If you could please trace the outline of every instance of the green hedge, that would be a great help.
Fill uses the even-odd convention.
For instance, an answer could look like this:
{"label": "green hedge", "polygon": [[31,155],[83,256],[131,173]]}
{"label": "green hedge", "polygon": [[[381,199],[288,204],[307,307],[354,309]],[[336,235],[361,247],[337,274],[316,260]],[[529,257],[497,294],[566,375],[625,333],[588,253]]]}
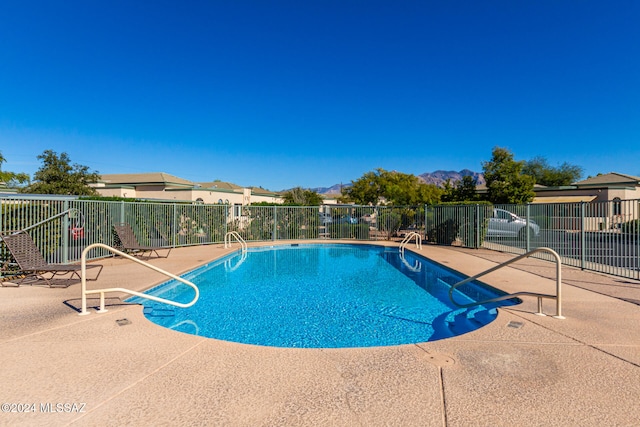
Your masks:
{"label": "green hedge", "polygon": [[343,223],[341,224],[328,224],[327,229],[329,233],[330,238],[343,239],[349,239],[353,238],[358,239],[369,239],[369,224],[353,224]]}
{"label": "green hedge", "polygon": [[489,218],[492,216],[493,206],[490,202],[479,202],[472,205],[468,204],[462,204],[454,202],[440,204],[429,208],[429,218],[428,223],[430,226],[426,231],[427,240],[432,243],[443,245],[450,245],[456,242],[460,242],[467,247],[477,248],[481,246],[487,233]]}
{"label": "green hedge", "polygon": [[626,234],[634,234],[639,235],[640,233],[640,219],[635,219],[637,220],[633,220],[623,223],[622,223],[620,227],[622,232]]}

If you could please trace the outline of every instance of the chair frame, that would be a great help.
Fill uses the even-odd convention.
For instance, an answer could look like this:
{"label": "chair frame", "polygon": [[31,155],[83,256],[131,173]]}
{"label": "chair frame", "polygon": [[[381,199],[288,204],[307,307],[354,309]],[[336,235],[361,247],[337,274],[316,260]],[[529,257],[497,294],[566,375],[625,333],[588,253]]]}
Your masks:
{"label": "chair frame", "polygon": [[[154,254],[159,258],[167,258],[171,251],[172,247],[154,246],[146,246],[140,244],[131,226],[129,223],[118,223],[113,225],[113,229],[120,243],[119,247],[125,252],[130,254],[130,255],[143,257],[145,253],[150,254],[145,257],[148,259]],[[167,250],[167,253],[163,257],[157,250]]]}
{"label": "chair frame", "polygon": [[[28,279],[35,279],[34,282],[44,280],[49,287],[59,286],[64,287],[69,287],[74,276],[81,280],[81,266],[76,264],[64,264],[48,263],[44,258],[31,236],[25,231],[20,231],[9,235],[5,235],[0,237],[15,260],[19,269],[25,276],[16,284],[19,286]],[[58,275],[64,275],[70,273],[70,277],[66,279],[66,284],[61,285],[51,282]],[[102,270],[103,265],[97,264],[89,264],[86,269],[98,269],[95,277],[87,280],[97,280]],[[45,273],[51,273],[51,277],[46,278]],[[6,286],[4,281],[1,286]]]}

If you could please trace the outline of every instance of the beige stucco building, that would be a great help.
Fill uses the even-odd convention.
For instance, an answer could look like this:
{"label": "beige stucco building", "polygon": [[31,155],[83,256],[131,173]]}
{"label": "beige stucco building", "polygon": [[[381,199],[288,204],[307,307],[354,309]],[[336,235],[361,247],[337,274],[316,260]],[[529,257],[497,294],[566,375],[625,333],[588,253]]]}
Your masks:
{"label": "beige stucco building", "polygon": [[[586,217],[586,228],[592,230],[612,229],[627,221],[640,218],[640,177],[612,172],[585,179],[567,186],[555,187],[536,186],[534,190],[536,195],[532,203],[548,205],[548,216],[566,222],[568,217],[575,221],[579,218]],[[198,203],[231,205],[239,212],[240,207],[262,202],[275,203],[283,203],[281,194],[258,188],[243,187],[230,183],[219,181],[197,183],[161,172],[134,174],[114,174],[102,175],[102,180],[92,186],[102,195],[152,200],[173,201],[187,201]],[[585,202],[584,212],[567,212],[567,209],[580,209],[578,202]],[[572,225],[563,223],[561,228],[572,229]],[[328,196],[324,204],[336,203]]]}
{"label": "beige stucco building", "polygon": [[162,172],[153,172],[151,173],[129,174],[104,174],[99,182],[92,185],[102,196],[112,196],[150,200],[173,201],[187,201],[211,204],[225,204],[237,206],[244,206],[262,202],[277,203],[282,203],[282,198],[279,193],[257,188],[243,187],[230,183],[219,181],[197,183]]}
{"label": "beige stucco building", "polygon": [[[584,208],[579,205],[573,205],[573,209],[583,209],[583,212],[575,212],[574,217],[579,218],[585,217],[585,224],[582,226],[588,230],[611,230],[628,221],[640,218],[640,177],[618,173],[611,172],[582,180],[569,186],[557,187],[538,187],[534,189],[536,196],[532,203],[537,204],[559,204],[554,205],[558,211],[558,218],[565,218],[561,221],[566,221],[566,206],[560,204],[580,202],[586,202]],[[564,223],[556,225],[569,229],[579,227]]]}
{"label": "beige stucco building", "polygon": [[582,201],[609,202],[607,201],[640,199],[640,177],[618,173],[611,172],[606,174],[599,175],[574,183],[570,186],[556,187],[546,187],[538,186],[534,189],[536,196],[533,203],[548,203],[559,202]]}

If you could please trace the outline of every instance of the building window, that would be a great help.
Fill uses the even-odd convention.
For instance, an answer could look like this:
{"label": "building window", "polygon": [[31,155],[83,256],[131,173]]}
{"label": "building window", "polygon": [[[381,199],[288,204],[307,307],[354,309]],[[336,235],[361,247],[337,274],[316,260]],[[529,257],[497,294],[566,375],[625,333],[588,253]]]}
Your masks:
{"label": "building window", "polygon": [[242,214],[242,204],[240,204],[236,203],[235,205],[234,203],[234,216],[236,217],[240,217]]}
{"label": "building window", "polygon": [[621,200],[619,197],[615,197],[613,200],[613,215],[621,215]]}

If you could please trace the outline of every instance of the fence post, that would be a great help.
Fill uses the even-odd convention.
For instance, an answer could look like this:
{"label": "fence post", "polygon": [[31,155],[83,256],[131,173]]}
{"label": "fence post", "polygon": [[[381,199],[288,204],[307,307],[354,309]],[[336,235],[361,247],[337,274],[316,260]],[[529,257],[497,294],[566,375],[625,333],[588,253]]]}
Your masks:
{"label": "fence post", "polygon": [[224,214],[225,218],[223,230],[223,238],[226,239],[226,237],[225,237],[228,232],[229,214],[229,206],[228,204],[224,204]]}
{"label": "fence post", "polygon": [[424,225],[425,223],[424,230],[424,235],[423,237],[426,241],[428,226],[428,222],[427,224],[428,218],[428,207],[429,207],[426,203],[424,206]]}
{"label": "fence post", "polygon": [[475,249],[479,249],[481,244],[480,239],[481,222],[479,205],[477,203],[475,206],[475,238],[474,247]]}
{"label": "fence post", "polygon": [[120,223],[124,223],[125,221],[125,206],[124,201],[121,201],[120,204]]}
{"label": "fence post", "polygon": [[637,272],[636,280],[640,280],[640,219],[638,213],[640,210],[640,202],[637,202],[635,207],[632,212],[634,213],[632,225],[629,227],[629,231],[636,243],[635,260],[635,268]]}
{"label": "fence post", "polygon": [[[69,214],[62,215],[62,257],[61,261],[64,265],[68,262],[69,254],[69,235],[70,229]],[[65,212],[69,210],[69,201],[65,200],[64,199],[62,212]]]}
{"label": "fence post", "polygon": [[585,256],[585,247],[586,243],[585,228],[585,202],[581,200],[580,205],[580,268],[584,271],[586,263]]}
{"label": "fence post", "polygon": [[178,245],[178,234],[177,211],[177,204],[173,202],[172,207],[172,232],[171,234],[172,244],[175,247],[179,246]]}
{"label": "fence post", "polygon": [[529,252],[531,249],[531,233],[530,220],[531,222],[530,213],[530,208],[531,204],[527,202],[526,209],[526,226],[527,224],[526,231],[526,252]]}
{"label": "fence post", "polygon": [[274,211],[273,214],[273,228],[272,237],[273,241],[276,241],[277,239],[277,206],[273,206]]}

